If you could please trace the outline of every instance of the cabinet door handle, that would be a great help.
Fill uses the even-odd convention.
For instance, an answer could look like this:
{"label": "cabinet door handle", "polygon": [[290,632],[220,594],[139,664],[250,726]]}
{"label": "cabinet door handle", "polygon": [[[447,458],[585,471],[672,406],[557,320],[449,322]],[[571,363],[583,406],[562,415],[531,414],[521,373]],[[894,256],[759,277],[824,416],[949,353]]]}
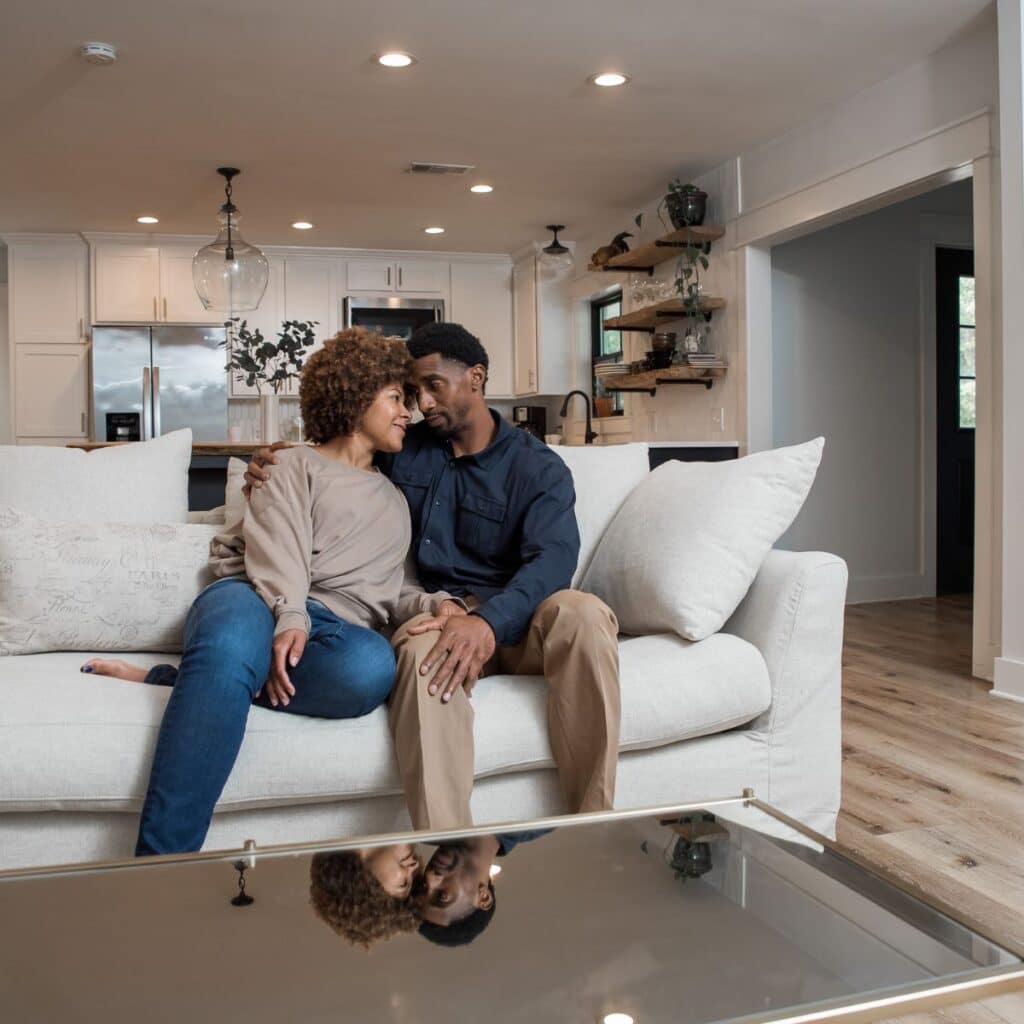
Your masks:
{"label": "cabinet door handle", "polygon": [[388,288],[391,286],[391,268],[389,265],[387,268],[387,276],[386,278]]}
{"label": "cabinet door handle", "polygon": [[80,317],[79,322],[79,334],[80,338],[84,341],[85,340],[84,323],[84,318]]}
{"label": "cabinet door handle", "polygon": [[81,414],[81,431],[84,435],[87,431],[86,418],[86,412],[83,411]]}
{"label": "cabinet door handle", "polygon": [[163,314],[165,322],[168,318],[167,300],[165,296],[162,301],[163,303]]}
{"label": "cabinet door handle", "polygon": [[401,265],[398,268],[398,287],[401,288],[403,281],[403,271]]}
{"label": "cabinet door handle", "polygon": [[153,298],[153,313],[154,321],[158,319],[158,307],[157,298],[155,295]]}

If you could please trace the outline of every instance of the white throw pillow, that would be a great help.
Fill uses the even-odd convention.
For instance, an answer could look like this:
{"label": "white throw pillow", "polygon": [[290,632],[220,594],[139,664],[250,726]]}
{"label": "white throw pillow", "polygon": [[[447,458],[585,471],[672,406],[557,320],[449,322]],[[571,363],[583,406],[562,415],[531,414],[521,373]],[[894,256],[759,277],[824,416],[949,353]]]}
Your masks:
{"label": "white throw pillow", "polygon": [[738,460],[714,463],[669,461],[663,464],[633,491],[606,532],[582,582],[582,589],[595,594],[612,608],[624,633],[640,635],[670,631],[697,642],[719,631],[746,594],[769,550],[795,519],[808,494],[820,462],[824,439],[818,438],[805,444],[754,454]]}
{"label": "white throw pillow", "polygon": [[572,474],[576,496],[576,513],[581,543],[577,567],[572,582],[573,587],[579,586],[602,535],[630,493],[650,473],[649,452],[647,443],[629,443],[615,446],[555,446],[551,448],[567,464]]}
{"label": "white throw pillow", "polygon": [[188,470],[191,458],[192,432],[187,429],[169,433],[151,441],[128,444],[88,452],[78,449],[44,446],[0,446],[0,504],[44,517],[77,522],[139,522],[186,523],[188,508]]}
{"label": "white throw pillow", "polygon": [[0,655],[16,655],[56,651],[181,651],[184,620],[193,600],[212,577],[208,567],[209,543],[222,526],[167,523],[73,523],[48,520],[8,507],[0,507]]}

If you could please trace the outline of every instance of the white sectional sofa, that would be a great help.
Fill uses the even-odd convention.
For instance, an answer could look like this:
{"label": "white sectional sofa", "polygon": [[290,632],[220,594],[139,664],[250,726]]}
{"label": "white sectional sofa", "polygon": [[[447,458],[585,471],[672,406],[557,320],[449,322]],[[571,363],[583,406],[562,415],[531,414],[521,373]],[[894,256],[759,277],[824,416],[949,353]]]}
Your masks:
{"label": "white sectional sofa", "polygon": [[[825,834],[833,834],[840,795],[840,673],[846,566],[836,555],[771,551],[748,593],[721,631],[696,643],[668,633],[621,639],[622,731],[616,805],[623,808],[739,795],[745,787]],[[167,689],[80,674],[79,667],[95,650],[0,656],[0,868],[130,857]],[[252,837],[261,845],[398,830],[409,826],[383,708],[351,722],[305,719],[254,707],[239,758],[216,811],[206,847],[235,846]],[[498,676],[481,681],[475,690],[476,772],[473,813],[480,824],[563,812],[545,726],[545,683],[539,678]],[[575,477],[583,546],[579,576],[624,497],[647,473],[647,447],[637,443],[612,449],[563,449]],[[178,660],[172,653],[121,654],[145,665]],[[168,608],[180,620],[185,608]]]}

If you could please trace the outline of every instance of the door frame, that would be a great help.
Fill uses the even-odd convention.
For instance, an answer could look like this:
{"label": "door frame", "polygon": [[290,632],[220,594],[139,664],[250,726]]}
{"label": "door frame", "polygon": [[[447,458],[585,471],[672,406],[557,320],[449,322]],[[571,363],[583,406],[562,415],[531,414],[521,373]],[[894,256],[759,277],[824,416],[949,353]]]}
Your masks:
{"label": "door frame", "polygon": [[[992,680],[1001,640],[1002,560],[1001,397],[996,368],[1001,355],[993,271],[1000,266],[999,225],[993,222],[994,178],[989,111],[983,111],[749,211],[741,207],[735,225],[740,301],[740,345],[746,369],[745,451],[754,452],[772,447],[771,388],[762,385],[771,379],[772,321],[771,296],[771,247],[967,178],[972,178],[976,298],[977,392],[974,609],[972,667],[973,675]],[[934,560],[934,516],[928,532],[920,531],[920,571],[925,572],[929,547]],[[935,459],[922,456],[922,508],[926,508],[924,467],[929,463],[933,488]]]}

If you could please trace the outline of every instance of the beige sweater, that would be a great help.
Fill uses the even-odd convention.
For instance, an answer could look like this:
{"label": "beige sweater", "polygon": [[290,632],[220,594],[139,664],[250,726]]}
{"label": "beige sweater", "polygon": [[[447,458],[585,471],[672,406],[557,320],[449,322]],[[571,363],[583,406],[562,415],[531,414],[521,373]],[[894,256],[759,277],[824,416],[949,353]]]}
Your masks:
{"label": "beige sweater", "polygon": [[246,576],[276,617],[275,635],[289,628],[311,630],[305,600],[314,598],[345,621],[372,629],[395,626],[421,612],[433,612],[449,595],[442,593],[426,594],[406,558],[411,540],[410,514],[404,496],[379,472],[358,470],[330,458],[305,445],[277,452],[280,464],[271,468],[270,480],[252,492],[242,521],[231,525],[211,542],[210,567],[217,578]]}

